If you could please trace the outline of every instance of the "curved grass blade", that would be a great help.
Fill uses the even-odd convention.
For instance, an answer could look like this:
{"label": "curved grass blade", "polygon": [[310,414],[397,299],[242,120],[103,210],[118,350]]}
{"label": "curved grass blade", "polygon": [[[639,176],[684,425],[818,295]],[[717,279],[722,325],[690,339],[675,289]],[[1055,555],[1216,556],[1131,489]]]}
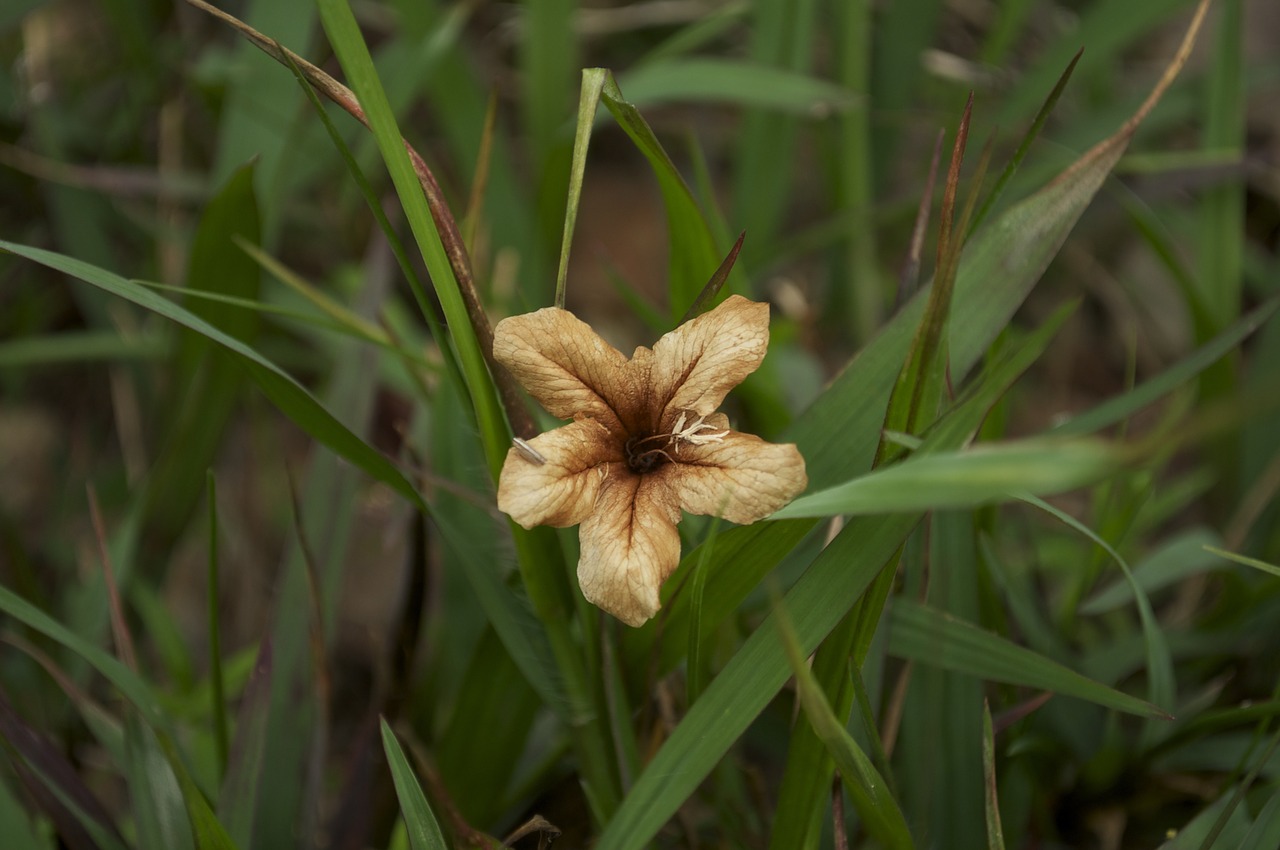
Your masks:
{"label": "curved grass blade", "polygon": [[1245,556],[1216,547],[1207,545],[1203,548],[1212,554],[1261,571],[1276,576],[1280,576],[1280,567],[1261,560]]}
{"label": "curved grass blade", "polygon": [[[1148,681],[1148,691],[1150,702],[1165,711],[1173,707],[1175,699],[1175,680],[1171,655],[1167,641],[1157,622],[1148,598],[1136,580],[1127,562],[1113,547],[1085,525],[1070,515],[1036,497],[1026,496],[1024,501],[1048,513],[1094,542],[1108,554],[1120,568],[1127,582],[1132,588],[1141,623],[1146,653],[1146,666]],[[1144,731],[1144,737],[1149,739],[1154,735],[1154,727],[1149,724]]]}
{"label": "curved grass blade", "polygon": [[1046,657],[932,607],[900,597],[893,604],[890,615],[890,653],[898,657],[991,681],[1048,691],[1085,700],[1109,708],[1146,717],[1167,717],[1166,712],[1157,706],[1094,681]]}
{"label": "curved grass blade", "polygon": [[236,354],[266,395],[302,429],[374,478],[386,484],[421,509],[426,510],[426,505],[408,479],[385,457],[359,438],[321,406],[317,400],[290,376],[247,345],[215,328],[183,308],[161,297],[140,284],[78,260],[41,249],[24,246],[0,240],[0,248],[69,275],[127,300],[191,329]]}

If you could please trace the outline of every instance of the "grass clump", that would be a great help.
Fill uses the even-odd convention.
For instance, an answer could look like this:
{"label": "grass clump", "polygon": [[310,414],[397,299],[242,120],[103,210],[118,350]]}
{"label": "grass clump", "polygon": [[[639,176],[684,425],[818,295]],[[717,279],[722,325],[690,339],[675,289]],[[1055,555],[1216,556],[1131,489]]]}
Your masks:
{"label": "grass clump", "polygon": [[[1275,80],[1273,54],[1247,52],[1245,3],[1097,3],[1077,11],[1013,3],[985,19],[948,4],[637,4],[245,3],[235,14],[192,0],[187,5],[30,3],[0,15],[5,124],[0,221],[0,552],[0,832],[14,848],[536,847],[1101,847],[1274,847],[1280,833],[1277,492],[1275,198],[1258,156],[1277,131],[1254,108]],[[635,480],[686,465],[740,431],[796,447],[808,473],[805,493],[758,523],[685,515],[656,616],[632,629],[586,602],[574,574],[585,549],[572,529],[516,525],[496,509],[503,463],[557,464],[540,435],[557,427],[494,358],[494,324],[508,316],[564,306],[626,352],[734,297],[770,303],[769,354],[718,413],[676,410],[627,457]]]}

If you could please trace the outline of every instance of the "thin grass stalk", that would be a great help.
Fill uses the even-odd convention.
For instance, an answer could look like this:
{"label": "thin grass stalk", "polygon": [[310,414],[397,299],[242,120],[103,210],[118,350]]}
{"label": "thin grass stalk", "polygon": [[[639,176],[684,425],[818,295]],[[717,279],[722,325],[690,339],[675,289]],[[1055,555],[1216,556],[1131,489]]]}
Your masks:
{"label": "thin grass stalk", "polygon": [[861,103],[843,113],[839,119],[839,163],[843,207],[853,213],[848,239],[847,264],[849,275],[849,325],[857,342],[868,339],[883,320],[884,300],[879,278],[873,212],[874,202],[874,181],[872,177],[872,140],[868,102],[872,55],[870,3],[865,0],[849,0],[843,4],[840,29],[841,47],[839,74],[841,83],[851,91],[865,96]]}
{"label": "thin grass stalk", "polygon": [[218,534],[218,522],[215,478],[211,468],[207,473],[208,535],[207,601],[208,607],[209,670],[211,710],[217,770],[217,780],[220,785],[226,773],[229,751],[229,720],[226,708],[225,683],[222,665],[221,635],[219,611],[220,585],[217,538]]}

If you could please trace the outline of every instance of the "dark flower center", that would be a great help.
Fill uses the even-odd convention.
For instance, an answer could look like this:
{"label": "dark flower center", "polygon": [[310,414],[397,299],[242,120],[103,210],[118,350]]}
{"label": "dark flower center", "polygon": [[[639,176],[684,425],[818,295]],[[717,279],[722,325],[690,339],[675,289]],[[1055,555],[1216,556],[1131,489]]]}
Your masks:
{"label": "dark flower center", "polygon": [[642,474],[649,472],[656,468],[673,460],[668,451],[673,437],[669,434],[660,434],[656,435],[638,435],[628,438],[624,446],[624,450],[628,467],[633,473]]}

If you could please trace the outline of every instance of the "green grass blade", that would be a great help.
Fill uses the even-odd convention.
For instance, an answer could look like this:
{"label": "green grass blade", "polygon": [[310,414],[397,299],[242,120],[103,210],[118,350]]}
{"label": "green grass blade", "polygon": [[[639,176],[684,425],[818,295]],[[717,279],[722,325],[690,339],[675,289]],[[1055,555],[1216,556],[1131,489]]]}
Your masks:
{"label": "green grass blade", "polygon": [[157,334],[144,333],[135,337],[123,338],[115,331],[70,331],[17,338],[0,343],[0,368],[31,368],[55,363],[72,362],[155,360],[162,358],[168,351],[168,341]]}
{"label": "green grass blade", "polygon": [[783,519],[971,507],[1013,500],[1024,494],[1051,495],[1091,485],[1113,476],[1132,460],[1132,451],[1117,443],[1085,438],[1059,439],[1035,438],[1004,443],[985,443],[965,451],[929,454],[879,469],[845,484],[800,498],[776,513],[774,518]]}
{"label": "green grass blade", "polygon": [[381,454],[359,438],[329,413],[295,380],[245,344],[215,328],[183,308],[157,295],[144,286],[78,260],[40,249],[18,245],[0,240],[0,248],[62,272],[134,303],[197,332],[236,354],[263,391],[288,416],[305,431],[374,478],[388,485],[414,504],[426,508],[413,486],[396,467]]}
{"label": "green grass blade", "polygon": [[1272,317],[1280,305],[1280,300],[1272,299],[1260,305],[1168,369],[1138,386],[1083,413],[1052,429],[1052,433],[1060,435],[1075,435],[1091,433],[1119,422],[1186,383],[1233,351]]}
{"label": "green grass blade", "polygon": [[890,617],[890,653],[898,657],[987,680],[1053,692],[1140,716],[1153,717],[1165,716],[1164,711],[1155,705],[1096,682],[1050,659],[936,609],[899,597],[892,605]]}
{"label": "green grass blade", "polygon": [[983,707],[983,738],[982,753],[984,780],[984,791],[987,844],[988,850],[1004,850],[1005,846],[999,806],[995,756],[995,740],[989,703],[984,698]]}
{"label": "green grass blade", "polygon": [[1280,846],[1280,788],[1276,788],[1259,813],[1249,831],[1239,846],[1237,850],[1267,850],[1272,847]]}
{"label": "green grass blade", "polygon": [[509,446],[509,431],[462,295],[443,246],[383,88],[353,13],[345,0],[318,0],[322,21],[335,51],[368,119],[440,301],[476,416],[491,475],[496,479]]}
{"label": "green grass blade", "polygon": [[571,243],[577,219],[590,139],[599,102],[607,74],[600,69],[585,69],[582,73],[581,91],[567,193],[564,226],[556,282],[554,305],[563,309],[565,302],[565,294]]}
{"label": "green grass blade", "polygon": [[[231,415],[243,392],[246,377],[233,356],[204,335],[185,328],[179,331],[170,394],[160,402],[162,443],[145,491],[149,533],[160,536],[166,546],[174,541],[190,519],[202,494],[205,472],[214,461]],[[252,301],[260,289],[260,270],[234,243],[237,238],[254,245],[261,241],[260,215],[253,187],[255,167],[247,166],[236,170],[205,209],[191,245],[186,284],[193,289]],[[212,300],[191,299],[182,304],[192,315],[229,336],[251,346],[261,323],[257,313]]]}
{"label": "green grass blade", "polygon": [[649,63],[619,76],[619,84],[633,104],[640,107],[656,104],[688,102],[732,103],[740,106],[793,114],[801,117],[820,118],[863,107],[863,98],[840,85],[809,75],[785,69],[728,59],[698,57]]}
{"label": "green grass blade", "polygon": [[126,760],[124,765],[138,838],[139,850],[188,850],[193,847],[191,830],[179,785],[152,733],[139,720],[135,713],[131,712],[124,725]]}
{"label": "green grass blade", "polygon": [[[1138,586],[1146,593],[1153,593],[1191,576],[1200,575],[1222,566],[1223,553],[1214,546],[1221,543],[1220,536],[1206,528],[1193,528],[1185,531],[1164,542],[1161,546],[1133,566],[1133,574]],[[1121,579],[1099,591],[1078,607],[1079,612],[1091,616],[1101,614],[1133,602],[1133,589],[1126,580]]]}
{"label": "green grass blade", "polygon": [[210,684],[210,714],[213,730],[218,782],[222,781],[227,771],[230,734],[230,726],[227,709],[222,661],[222,650],[220,620],[221,583],[219,579],[217,493],[213,471],[209,470],[206,481],[206,494],[208,514],[208,564],[207,571],[209,676]]}
{"label": "green grass blade", "polygon": [[410,846],[415,850],[448,850],[439,826],[431,810],[414,773],[400,745],[389,725],[382,718],[380,726],[384,748],[409,836]]}
{"label": "green grass blade", "polygon": [[0,835],[4,835],[10,850],[50,850],[54,846],[47,837],[39,837],[31,821],[28,802],[19,800],[7,781],[1,781],[0,786]]}
{"label": "green grass blade", "polygon": [[1280,576],[1280,567],[1264,561],[1234,553],[1212,546],[1204,546],[1205,550],[1213,554],[1272,575]]}
{"label": "green grass blade", "polygon": [[[1172,659],[1166,638],[1156,619],[1148,598],[1136,580],[1126,560],[1108,543],[1078,520],[1061,510],[1035,497],[1024,497],[1026,502],[1048,513],[1091,540],[1105,551],[1120,568],[1127,582],[1132,588],[1141,623],[1146,653],[1149,702],[1166,711],[1172,709],[1176,698]],[[1150,738],[1153,727],[1148,725],[1146,734]]]}
{"label": "green grass blade", "polygon": [[834,760],[864,827],[873,838],[890,848],[910,848],[914,846],[900,807],[889,791],[889,785],[847,731],[842,721],[836,717],[827,701],[824,691],[810,669],[785,611],[779,607],[775,613],[775,625],[779,630],[806,717]]}
{"label": "green grass blade", "polygon": [[148,685],[136,674],[115,658],[67,628],[6,587],[0,585],[0,611],[65,647],[84,660],[119,690],[154,729],[164,730],[168,724],[161,705]]}

